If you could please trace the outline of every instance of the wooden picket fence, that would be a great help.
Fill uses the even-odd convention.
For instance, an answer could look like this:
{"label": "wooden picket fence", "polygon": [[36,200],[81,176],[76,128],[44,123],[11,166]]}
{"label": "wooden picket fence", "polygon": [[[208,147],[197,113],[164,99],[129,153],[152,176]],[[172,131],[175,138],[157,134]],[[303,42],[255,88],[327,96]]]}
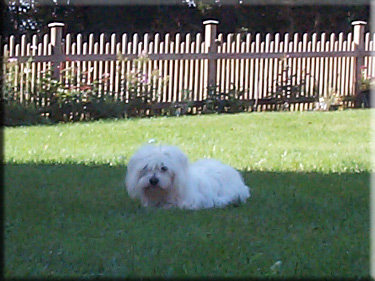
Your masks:
{"label": "wooden picket fence", "polygon": [[[3,66],[4,75],[16,68],[6,67],[8,62],[16,62],[19,67],[15,70],[22,74],[12,81],[19,91],[15,99],[21,103],[38,102],[35,86],[48,67],[52,68],[54,77],[63,81],[67,80],[65,69],[77,74],[77,85],[99,81],[98,95],[109,95],[120,101],[129,102],[128,76],[134,68],[133,60],[141,56],[146,56],[149,60],[140,66],[145,83],[150,83],[161,91],[156,101],[161,104],[186,101],[200,102],[205,100],[213,88],[220,93],[236,92],[238,99],[251,102],[257,110],[265,110],[273,108],[274,101],[271,97],[277,94],[293,94],[290,98],[292,109],[302,110],[311,109],[318,98],[338,94],[343,98],[348,106],[353,106],[354,98],[359,91],[361,78],[375,76],[374,44],[375,34],[364,33],[366,22],[353,22],[353,32],[346,34],[296,34],[292,35],[268,34],[263,38],[258,34],[230,34],[226,36],[217,33],[218,21],[204,21],[205,35],[200,34],[183,36],[176,34],[173,38],[168,34],[162,37],[158,33],[151,37],[147,33],[141,38],[137,33],[132,36],[124,34],[119,38],[113,33],[107,42],[104,34],[100,34],[99,41],[95,42],[93,33],[86,38],[81,33],[74,37],[70,34],[63,35],[64,24],[58,23],[49,24],[50,33],[42,36],[35,34],[28,43],[26,36],[22,36],[18,42],[14,35],[2,47],[2,52],[5,59]],[[161,87],[162,80],[168,76],[168,83]],[[157,68],[159,76],[152,76]]]}

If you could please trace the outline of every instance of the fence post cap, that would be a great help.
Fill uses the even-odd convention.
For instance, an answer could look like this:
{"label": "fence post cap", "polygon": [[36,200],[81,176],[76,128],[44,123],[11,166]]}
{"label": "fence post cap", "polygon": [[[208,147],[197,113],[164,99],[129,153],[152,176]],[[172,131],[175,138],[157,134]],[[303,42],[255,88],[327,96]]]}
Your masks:
{"label": "fence post cap", "polygon": [[48,26],[49,28],[56,27],[64,27],[65,24],[64,23],[54,22],[53,23],[49,23]]}
{"label": "fence post cap", "polygon": [[210,24],[214,24],[218,25],[219,23],[219,21],[218,20],[214,20],[210,19],[211,20],[207,20],[203,21],[203,24],[206,25]]}
{"label": "fence post cap", "polygon": [[368,23],[365,21],[354,21],[353,20],[352,25],[365,25]]}

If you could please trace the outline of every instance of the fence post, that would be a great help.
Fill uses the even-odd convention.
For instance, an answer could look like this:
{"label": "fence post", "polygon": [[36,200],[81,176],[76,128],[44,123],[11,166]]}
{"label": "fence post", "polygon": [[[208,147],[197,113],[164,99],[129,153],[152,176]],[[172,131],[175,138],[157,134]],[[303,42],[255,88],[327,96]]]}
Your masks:
{"label": "fence post", "polygon": [[60,76],[60,67],[56,67],[61,65],[63,55],[62,44],[62,33],[64,25],[64,23],[58,23],[57,22],[53,23],[47,24],[50,29],[50,43],[52,47],[52,56],[51,61],[55,63],[52,64],[52,77],[57,80],[59,80]]}
{"label": "fence post", "polygon": [[[216,54],[217,52],[217,45],[215,41],[216,41],[217,37],[217,25],[220,23],[216,20],[205,20],[207,21],[203,21],[203,23],[205,27],[205,52],[209,54]],[[217,60],[218,59],[209,59],[208,62],[208,70],[207,83],[208,87],[216,86]]]}
{"label": "fence post", "polygon": [[[357,97],[360,93],[361,74],[362,70],[361,68],[364,64],[364,57],[363,53],[364,49],[364,37],[365,25],[368,23],[364,21],[354,21],[353,23],[352,21],[353,29],[353,39],[355,51],[357,51],[357,55],[355,59],[355,89],[354,96]],[[356,106],[358,105],[356,100]]]}

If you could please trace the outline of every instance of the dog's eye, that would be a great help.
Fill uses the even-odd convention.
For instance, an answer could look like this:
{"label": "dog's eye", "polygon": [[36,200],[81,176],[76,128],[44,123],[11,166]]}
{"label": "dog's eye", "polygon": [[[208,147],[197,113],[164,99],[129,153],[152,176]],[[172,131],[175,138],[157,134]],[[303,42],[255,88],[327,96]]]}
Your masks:
{"label": "dog's eye", "polygon": [[162,172],[165,172],[169,169],[165,166],[162,166],[161,169]]}

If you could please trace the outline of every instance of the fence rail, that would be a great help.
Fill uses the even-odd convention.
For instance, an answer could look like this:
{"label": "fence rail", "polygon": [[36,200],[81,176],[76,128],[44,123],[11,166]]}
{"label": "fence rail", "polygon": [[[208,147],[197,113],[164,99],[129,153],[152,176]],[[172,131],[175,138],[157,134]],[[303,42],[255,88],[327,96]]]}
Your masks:
{"label": "fence rail", "polygon": [[[205,100],[209,94],[210,87],[214,86],[219,92],[226,93],[235,89],[239,94],[240,100],[257,101],[261,110],[269,108],[266,104],[269,97],[289,87],[298,89],[297,96],[304,102],[296,105],[294,109],[311,109],[317,97],[327,97],[335,93],[350,101],[360,92],[361,79],[375,76],[374,44],[375,34],[364,33],[365,22],[353,22],[353,32],[346,34],[296,34],[292,35],[268,34],[263,38],[258,34],[230,34],[226,36],[217,33],[218,21],[204,21],[205,30],[204,37],[199,33],[194,36],[188,34],[183,38],[178,34],[173,38],[167,33],[163,38],[157,33],[152,38],[147,33],[141,38],[137,33],[131,37],[124,33],[120,39],[113,34],[107,42],[103,33],[99,36],[99,41],[95,42],[92,33],[85,42],[81,33],[74,37],[69,34],[63,37],[63,24],[50,24],[50,34],[45,34],[40,43],[37,35],[32,36],[31,42],[27,42],[26,36],[21,37],[20,42],[16,43],[16,38],[12,35],[4,46],[2,52],[7,61],[16,61],[19,65],[18,72],[22,74],[20,78],[11,82],[19,89],[19,95],[15,98],[22,102],[30,102],[35,86],[47,68],[52,67],[56,78],[65,81],[67,74],[62,69],[72,68],[77,74],[87,73],[87,82],[98,81],[102,83],[97,95],[109,95],[128,103],[130,97],[126,77],[133,69],[133,60],[145,54],[150,59],[141,67],[145,77],[151,77],[153,70],[158,69],[161,77],[169,77],[169,81],[158,98],[159,103],[179,102],[187,99],[198,102]],[[158,79],[152,83],[157,87],[162,82]],[[5,75],[10,70],[4,66]],[[30,68],[25,66],[30,63]]]}
{"label": "fence rail", "polygon": [[[309,58],[340,57],[375,56],[375,51],[338,51],[336,52],[300,52],[264,53],[219,53],[215,54],[211,53],[183,54],[147,54],[147,57],[151,60],[206,60],[229,59],[281,59],[286,57],[289,58]],[[70,61],[80,62],[91,61],[115,61],[119,60],[119,54],[86,54],[84,55],[73,55],[53,56],[47,55],[43,56],[18,56],[16,58],[18,63],[25,63],[30,59],[34,62],[51,62],[56,63]],[[130,60],[133,60],[139,57],[139,54],[127,54],[122,58]]]}

